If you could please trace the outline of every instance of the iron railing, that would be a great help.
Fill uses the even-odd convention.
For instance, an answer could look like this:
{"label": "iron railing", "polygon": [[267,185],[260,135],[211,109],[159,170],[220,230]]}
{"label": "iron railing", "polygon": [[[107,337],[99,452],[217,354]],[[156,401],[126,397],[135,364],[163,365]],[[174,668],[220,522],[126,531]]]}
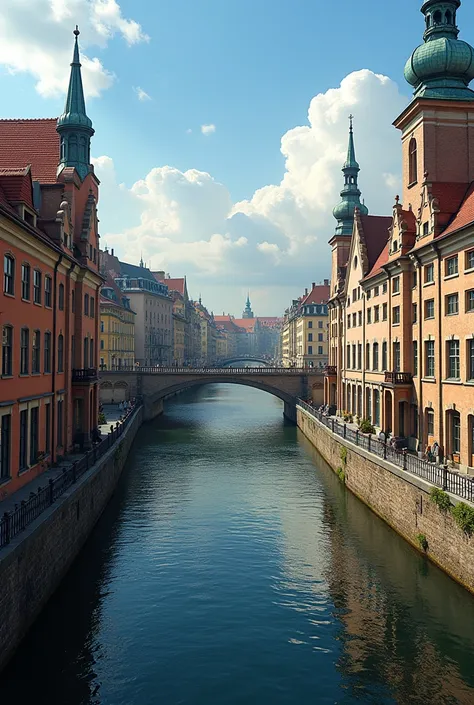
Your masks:
{"label": "iron railing", "polygon": [[461,498],[474,502],[474,478],[450,471],[447,467],[423,459],[409,453],[405,450],[398,450],[385,441],[381,441],[376,435],[365,434],[342,423],[335,417],[327,416],[299,398],[296,403],[335,434],[351,442],[376,456],[382,458],[408,472],[422,478],[432,484]]}
{"label": "iron railing", "polygon": [[384,377],[385,383],[390,384],[396,385],[403,384],[411,384],[413,380],[413,377],[411,373],[404,372],[386,371]]}
{"label": "iron railing", "polygon": [[[226,367],[222,368],[206,367],[152,367],[138,366],[133,371],[135,373],[148,374],[152,373],[159,374],[184,374],[193,375],[200,374],[233,376],[237,374],[256,375],[280,375],[284,374],[289,375],[323,375],[324,369],[313,368],[309,367],[299,368],[255,367],[233,368]],[[105,374],[126,374],[132,370],[107,370]]]}
{"label": "iron railing", "polygon": [[94,381],[98,378],[97,369],[95,368],[86,368],[82,369],[72,369],[72,382],[85,382]]}
{"label": "iron railing", "polygon": [[337,366],[329,365],[327,365],[324,370],[326,376],[336,376],[337,374]]}
{"label": "iron railing", "polygon": [[121,437],[131,420],[135,412],[141,404],[135,404],[124,416],[122,423],[116,422],[115,428],[112,424],[109,434],[89,451],[79,460],[64,468],[58,476],[49,480],[45,487],[39,487],[37,492],[31,493],[29,499],[21,502],[13,511],[4,513],[0,521],[0,549],[9,544],[12,539],[29,525],[43,512],[47,509],[70,487],[83,475],[110,449],[117,439]]}

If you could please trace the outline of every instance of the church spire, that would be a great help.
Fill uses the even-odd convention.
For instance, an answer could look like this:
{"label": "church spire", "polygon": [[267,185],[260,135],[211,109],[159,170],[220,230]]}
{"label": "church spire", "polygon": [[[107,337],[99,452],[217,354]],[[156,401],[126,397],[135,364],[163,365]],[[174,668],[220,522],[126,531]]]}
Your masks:
{"label": "church spire", "polygon": [[244,319],[252,319],[254,318],[254,314],[251,307],[250,297],[248,292],[247,300],[246,301],[246,305],[242,315]]}
{"label": "church spire", "polygon": [[82,81],[78,42],[79,31],[77,24],[74,31],[75,39],[68,91],[64,111],[57,121],[57,130],[60,136],[60,158],[58,174],[66,167],[75,167],[82,180],[90,170],[90,139],[94,133],[91,119],[87,116]]}
{"label": "church spire", "polygon": [[358,162],[356,160],[353,127],[353,115],[349,116],[350,124],[347,157],[342,169],[344,176],[344,186],[340,194],[342,201],[333,209],[333,214],[338,222],[336,229],[336,234],[351,235],[353,227],[354,212],[357,207],[363,215],[368,215],[368,209],[360,200],[361,193],[358,187],[358,176],[360,169]]}

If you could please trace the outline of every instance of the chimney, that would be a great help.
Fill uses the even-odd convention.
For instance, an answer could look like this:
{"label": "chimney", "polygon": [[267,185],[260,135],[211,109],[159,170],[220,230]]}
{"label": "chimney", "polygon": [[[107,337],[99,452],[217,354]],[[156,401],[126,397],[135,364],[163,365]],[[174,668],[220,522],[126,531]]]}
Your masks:
{"label": "chimney", "polygon": [[314,289],[316,285],[315,282],[312,282],[312,289]]}
{"label": "chimney", "polygon": [[112,248],[111,251],[111,255],[114,256],[114,248]]}
{"label": "chimney", "polygon": [[305,288],[305,296],[309,295],[308,294],[308,288]]}
{"label": "chimney", "polygon": [[324,279],[324,284],[325,286],[329,286],[329,281],[328,279]]}

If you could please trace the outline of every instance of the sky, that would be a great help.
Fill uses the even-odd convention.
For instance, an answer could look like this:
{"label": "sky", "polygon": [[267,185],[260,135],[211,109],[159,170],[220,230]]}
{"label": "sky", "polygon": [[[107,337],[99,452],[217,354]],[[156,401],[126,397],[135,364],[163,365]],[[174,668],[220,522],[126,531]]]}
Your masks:
{"label": "sky", "polygon": [[[48,117],[62,114],[72,52],[74,25],[78,24],[87,109],[96,131],[92,144],[93,164],[101,182],[99,210],[101,242],[127,261],[137,263],[141,256],[152,269],[163,269],[173,277],[186,276],[191,297],[201,296],[210,311],[240,315],[249,290],[255,315],[279,315],[305,288],[330,276],[330,249],[327,243],[336,225],[332,213],[342,187],[341,169],[347,147],[348,115],[353,113],[357,158],[362,169],[358,180],[366,204],[372,214],[389,214],[400,185],[400,136],[391,123],[411,99],[411,87],[403,80],[403,67],[412,50],[423,41],[422,0],[397,0],[397,4],[364,0],[215,0],[0,0],[0,118]],[[464,1],[457,16],[462,38],[474,43],[474,4]]]}

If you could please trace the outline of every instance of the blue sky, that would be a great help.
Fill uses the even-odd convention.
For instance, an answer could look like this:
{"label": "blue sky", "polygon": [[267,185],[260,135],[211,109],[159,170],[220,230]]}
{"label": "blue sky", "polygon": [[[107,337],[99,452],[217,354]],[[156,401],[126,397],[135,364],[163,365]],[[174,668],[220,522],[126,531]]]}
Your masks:
{"label": "blue sky", "polygon": [[[88,111],[96,130],[92,152],[95,157],[109,157],[96,168],[104,183],[100,211],[102,237],[130,259],[125,240],[144,250],[145,259],[176,276],[187,273],[194,296],[202,289],[205,303],[217,311],[220,304],[239,314],[243,294],[249,286],[262,314],[276,314],[309,283],[329,275],[330,211],[338,199],[337,155],[332,154],[329,179],[334,182],[318,204],[309,203],[315,230],[308,235],[298,218],[290,222],[294,204],[290,203],[284,226],[273,214],[278,200],[278,213],[291,200],[288,191],[272,194],[272,204],[245,205],[240,223],[229,223],[227,209],[239,201],[251,202],[257,189],[280,184],[285,174],[285,159],[280,150],[281,137],[295,127],[308,125],[308,107],[313,96],[325,94],[325,112],[316,114],[332,126],[330,89],[338,89],[343,78],[363,68],[390,78],[399,86],[400,97],[362,82],[343,105],[353,106],[362,190],[381,212],[389,212],[399,168],[398,135],[389,125],[396,112],[410,97],[410,88],[403,80],[403,66],[411,51],[422,41],[423,21],[418,0],[400,0],[396,3],[302,0],[64,0],[59,12],[57,0],[3,0],[0,10],[0,41],[4,19],[9,43],[0,50],[0,91],[5,98],[0,109],[1,117],[57,116],[65,98],[59,85],[48,86],[48,60],[57,66],[59,84],[67,73],[72,41],[71,31],[77,19],[82,30],[80,47],[87,59],[97,58],[105,71],[115,74],[107,88],[97,79],[98,97],[88,99]],[[375,120],[384,119],[387,149],[386,169],[381,155],[373,157],[369,139]],[[458,16],[462,38],[473,41],[474,6],[464,1]],[[369,168],[388,174],[388,194],[364,189]],[[199,242],[207,242],[217,232],[225,239],[212,249],[212,265],[195,263],[200,256]],[[334,149],[343,154],[348,110],[334,119]],[[306,199],[312,185],[290,171],[291,198],[299,202],[298,187]],[[168,164],[174,172],[155,172],[152,193],[149,186],[131,192],[132,186]],[[184,194],[176,186],[188,169],[211,176],[186,180]],[[179,249],[192,244],[198,258],[180,260],[174,245]],[[24,11],[40,12],[44,22],[26,27]],[[24,52],[40,52],[39,69],[22,60]],[[250,240],[235,258],[233,246],[242,237]],[[266,241],[266,262],[252,253]],[[147,232],[137,230],[146,203]],[[215,131],[204,136],[201,125],[215,125]],[[139,86],[151,99],[139,100],[136,90]],[[201,208],[199,192],[210,188]],[[106,28],[96,26],[98,10]],[[46,22],[47,14],[55,11],[54,22]],[[43,70],[46,85],[37,89]],[[288,247],[286,237],[301,239]],[[212,213],[215,201],[220,203],[217,214]],[[245,279],[246,261],[252,271]],[[215,183],[224,186],[214,195]],[[306,149],[301,143],[298,161]],[[366,128],[357,123],[358,113]],[[167,197],[174,205],[162,204]],[[206,233],[200,223],[211,228]]]}

